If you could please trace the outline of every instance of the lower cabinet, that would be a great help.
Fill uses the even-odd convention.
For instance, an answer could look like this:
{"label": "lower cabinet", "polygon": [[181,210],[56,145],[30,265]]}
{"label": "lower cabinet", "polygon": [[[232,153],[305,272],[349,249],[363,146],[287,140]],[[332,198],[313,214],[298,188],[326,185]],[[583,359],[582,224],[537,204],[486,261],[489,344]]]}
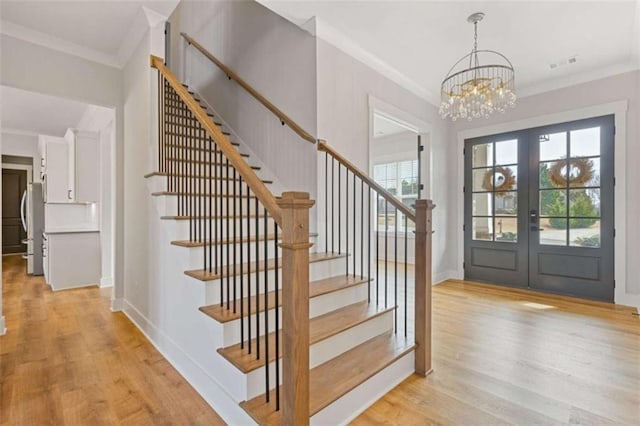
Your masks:
{"label": "lower cabinet", "polygon": [[99,284],[101,272],[100,233],[96,230],[86,232],[47,232],[45,247],[45,279],[53,291]]}

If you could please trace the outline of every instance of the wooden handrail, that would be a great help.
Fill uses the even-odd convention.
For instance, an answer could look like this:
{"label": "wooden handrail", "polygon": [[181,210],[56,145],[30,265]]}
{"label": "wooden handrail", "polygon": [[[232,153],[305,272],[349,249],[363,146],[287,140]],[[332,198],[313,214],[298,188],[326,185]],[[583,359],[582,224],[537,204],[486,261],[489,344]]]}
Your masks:
{"label": "wooden handrail", "polygon": [[415,212],[400,201],[396,197],[373,180],[370,176],[363,172],[348,160],[332,148],[323,140],[318,140],[318,150],[326,152],[336,159],[340,163],[357,176],[386,200],[401,212],[410,220],[414,222],[416,219]]}
{"label": "wooden handrail", "polygon": [[190,44],[193,46],[212,62],[216,65],[231,79],[235,81],[274,114],[282,123],[287,125],[302,138],[312,143],[317,143],[315,138],[279,109],[233,71],[208,51],[194,39],[182,31],[181,36]]}
{"label": "wooden handrail", "polygon": [[152,67],[157,69],[164,77],[206,131],[239,174],[277,224],[282,226],[282,212],[276,201],[275,197],[238,152],[223,134],[219,127],[212,121],[200,105],[189,93],[176,77],[164,64],[164,59],[151,55],[150,61]]}

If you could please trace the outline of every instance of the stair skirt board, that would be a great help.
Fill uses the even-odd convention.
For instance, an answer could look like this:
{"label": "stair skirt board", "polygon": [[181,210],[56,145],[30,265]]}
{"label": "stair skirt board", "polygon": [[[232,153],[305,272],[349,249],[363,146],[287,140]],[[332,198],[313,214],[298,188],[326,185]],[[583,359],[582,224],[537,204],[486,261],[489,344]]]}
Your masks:
{"label": "stair skirt board", "polygon": [[237,403],[243,399],[236,397],[241,393],[231,391],[214,376],[210,370],[196,360],[177,343],[156,326],[133,306],[124,299],[122,311],[158,351],[198,393],[221,417],[230,424],[246,425],[255,423],[251,418]]}

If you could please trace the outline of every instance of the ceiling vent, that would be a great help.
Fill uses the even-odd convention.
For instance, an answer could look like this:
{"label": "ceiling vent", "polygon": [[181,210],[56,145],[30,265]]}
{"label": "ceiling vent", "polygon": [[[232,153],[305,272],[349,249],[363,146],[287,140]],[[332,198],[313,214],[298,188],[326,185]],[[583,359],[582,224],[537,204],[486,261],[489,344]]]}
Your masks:
{"label": "ceiling vent", "polygon": [[577,55],[574,55],[567,58],[557,62],[549,64],[549,69],[554,70],[568,65],[575,64],[577,61]]}

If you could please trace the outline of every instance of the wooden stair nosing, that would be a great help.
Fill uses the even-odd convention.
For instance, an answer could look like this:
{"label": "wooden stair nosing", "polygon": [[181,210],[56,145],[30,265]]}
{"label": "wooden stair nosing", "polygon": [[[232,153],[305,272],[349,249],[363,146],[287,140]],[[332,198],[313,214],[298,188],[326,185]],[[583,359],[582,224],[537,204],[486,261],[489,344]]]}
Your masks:
{"label": "wooden stair nosing", "polygon": [[[210,178],[209,176],[197,175],[182,174],[178,174],[174,177],[183,178],[193,178],[206,179]],[[144,175],[144,179],[150,178],[156,176],[167,177],[169,173],[163,172],[152,172]],[[232,177],[222,176],[218,176],[216,180],[231,181],[235,181],[237,182],[241,180],[237,178],[233,179]],[[262,182],[266,184],[273,184],[273,180],[268,180],[262,179]]]}
{"label": "wooden stair nosing", "polygon": [[[365,301],[346,306],[309,320],[310,333],[309,340],[311,345],[315,344],[394,310],[395,306],[386,308],[371,304]],[[261,343],[260,354],[260,359],[256,358],[255,349],[253,354],[248,354],[246,347],[243,349],[239,343],[225,348],[220,348],[216,351],[245,374],[264,366],[266,356],[264,342],[265,335],[259,337]],[[275,350],[275,333],[271,332],[267,337],[271,350],[268,359],[269,363],[276,361]],[[252,340],[252,347],[256,348],[256,338]]]}
{"label": "wooden stair nosing", "polygon": [[256,196],[251,196],[247,197],[246,195],[226,194],[204,193],[200,193],[196,194],[196,193],[191,194],[187,193],[171,191],[160,191],[158,192],[154,192],[150,195],[155,196],[178,196],[183,195],[181,196],[200,197],[210,197],[233,198],[248,199],[246,198],[254,199]]}
{"label": "wooden stair nosing", "polygon": [[[309,282],[309,297],[310,299],[360,285],[370,281],[373,279],[360,276],[353,277],[353,276],[340,275],[320,280]],[[215,304],[199,307],[200,311],[214,319],[220,323],[226,323],[240,318],[240,311],[239,307],[234,314],[233,309],[229,309],[219,304]],[[256,295],[237,301],[238,306],[241,302],[244,307],[244,313],[249,314],[253,314],[257,312],[264,312],[265,308],[264,303],[264,294],[261,294],[257,309],[256,306]],[[275,308],[275,291],[271,291],[267,293],[268,303],[267,310]],[[280,297],[278,306],[282,306]]]}
{"label": "wooden stair nosing", "polygon": [[[259,271],[264,271],[266,265],[266,270],[273,270],[275,267],[275,259],[270,259],[266,262],[263,260],[249,264],[245,263],[241,265],[237,264],[233,265],[225,265],[220,268],[220,272],[224,271],[225,276],[238,276],[241,272],[246,275],[249,271],[252,273]],[[184,271],[185,275],[204,282],[217,280],[221,277],[220,273],[211,272],[211,273],[203,269]],[[327,252],[321,253],[309,253],[309,262],[313,263],[331,260],[346,257],[346,254],[342,254]],[[279,258],[278,267],[282,268],[282,258]],[[231,267],[234,269],[230,271]]]}
{"label": "wooden stair nosing", "polygon": [[[199,166],[200,165],[212,166],[219,167],[224,167],[233,169],[233,165],[231,163],[227,164],[225,163],[221,163],[213,162],[215,163],[203,162],[199,162]],[[170,157],[167,157],[166,160],[171,162],[182,163],[198,163],[192,160],[188,160]],[[254,170],[259,170],[262,168],[259,166],[249,166]]]}
{"label": "wooden stair nosing", "polygon": [[[165,114],[167,115],[179,117],[188,118],[192,118],[192,117],[185,114],[175,113],[170,112],[166,111]],[[206,115],[213,119],[214,115],[215,114],[209,113],[211,112],[206,111],[206,107],[204,107]]]}
{"label": "wooden stair nosing", "polygon": [[[187,134],[168,131],[165,131],[166,136],[167,135],[181,137],[192,139],[201,140],[210,142],[214,141],[212,137],[207,137],[195,136]],[[221,129],[221,133],[226,136],[231,136],[231,133],[227,131],[222,131]]]}
{"label": "wooden stair nosing", "polygon": [[[196,165],[215,166],[219,167],[223,167],[234,168],[230,162],[228,165],[226,163],[210,162],[206,160],[202,161],[197,160],[185,159],[173,157],[167,157],[166,160],[171,162],[184,163],[190,163]],[[255,170],[260,170],[260,166],[249,166]],[[241,154],[243,157],[245,156]]]}
{"label": "wooden stair nosing", "polygon": [[[239,219],[246,219],[247,217],[255,219],[256,217],[260,219],[264,218],[264,214],[257,215],[253,214],[248,215],[244,214],[241,216],[237,216],[239,215],[233,216],[226,215],[218,216],[177,216],[179,215],[171,216],[161,216],[160,219],[163,220],[169,220],[184,221],[192,219],[201,220],[211,219],[214,220],[228,219],[232,220]],[[268,217],[269,221],[274,219],[272,217]]]}
{"label": "wooden stair nosing", "polygon": [[[171,245],[182,247],[191,248],[202,247],[204,246],[236,244],[251,242],[261,242],[265,241],[264,234],[259,236],[257,240],[255,235],[251,235],[243,237],[242,240],[238,239],[225,240],[215,241],[200,241],[177,240],[171,241]],[[266,241],[273,241],[275,238],[275,234],[267,234]],[[308,238],[314,238],[319,235],[316,233],[310,233]]]}
{"label": "wooden stair nosing", "polygon": [[[184,127],[193,128],[197,128],[189,124],[178,121],[167,121],[166,118],[163,124],[167,124],[171,126]],[[224,124],[220,122],[214,121],[213,122],[214,124],[219,127],[223,126]]]}
{"label": "wooden stair nosing", "polygon": [[[310,417],[316,414],[390,365],[415,349],[415,343],[410,339],[390,333],[386,333],[375,337],[340,355],[310,370],[310,398],[309,403]],[[271,390],[270,395],[270,403],[265,403],[265,393],[250,400],[239,404],[259,425],[280,425],[282,411],[275,411],[275,390]]]}
{"label": "wooden stair nosing", "polygon": [[[198,151],[205,152],[207,153],[212,152],[216,154],[222,153],[222,151],[218,150],[211,150],[206,148],[202,148],[186,147],[182,145],[167,143],[166,146],[172,147],[177,149],[180,151]],[[250,156],[249,154],[243,153],[239,153],[242,157],[249,158]]]}

